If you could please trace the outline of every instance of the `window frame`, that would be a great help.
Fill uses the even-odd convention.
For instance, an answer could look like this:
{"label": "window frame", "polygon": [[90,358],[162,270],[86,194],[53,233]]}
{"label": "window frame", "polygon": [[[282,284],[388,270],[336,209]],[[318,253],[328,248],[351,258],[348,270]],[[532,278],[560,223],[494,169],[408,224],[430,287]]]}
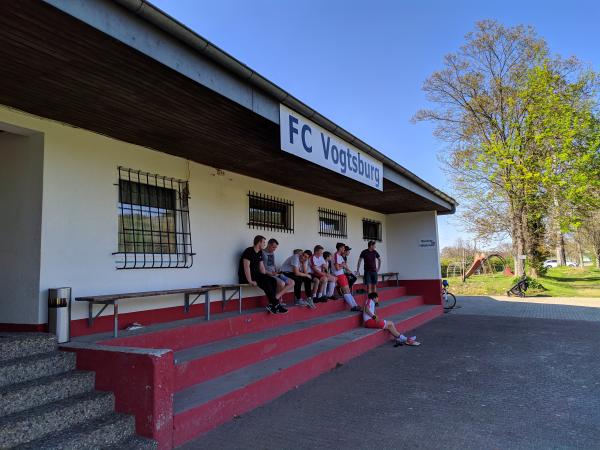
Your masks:
{"label": "window frame", "polygon": [[[346,239],[348,237],[347,230],[347,214],[341,211],[338,211],[325,208],[318,208],[319,235],[326,237],[342,238]],[[327,230],[328,226],[327,222],[334,224],[337,222],[337,228],[332,231]]]}
{"label": "window frame", "polygon": [[[377,220],[364,218],[362,220],[363,239],[368,241],[372,240],[378,242],[382,242],[382,222]],[[378,231],[373,235],[368,233],[366,227],[370,226],[376,226]]]}
{"label": "window frame", "polygon": [[[294,202],[280,198],[252,191],[248,191],[248,219],[247,224],[249,228],[270,230],[285,233],[294,233]],[[253,218],[253,210],[262,211],[263,219]],[[276,220],[279,214],[281,219]]]}
{"label": "window frame", "polygon": [[[117,256],[116,263],[118,269],[190,268],[193,264],[193,257],[189,208],[189,185],[188,181],[119,166],[117,181],[117,219],[118,223],[117,242],[117,251],[112,254]],[[125,217],[131,216],[131,228],[127,228]],[[129,236],[133,236],[133,241],[127,241]],[[133,198],[137,194],[138,199]]]}

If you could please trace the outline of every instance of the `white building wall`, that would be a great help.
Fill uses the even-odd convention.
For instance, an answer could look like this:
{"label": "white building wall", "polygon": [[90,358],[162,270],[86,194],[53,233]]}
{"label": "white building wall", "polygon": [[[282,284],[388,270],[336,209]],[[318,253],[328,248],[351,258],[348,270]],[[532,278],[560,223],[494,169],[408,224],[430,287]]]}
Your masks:
{"label": "white building wall", "polygon": [[388,266],[395,271],[399,272],[399,278],[407,280],[432,280],[441,278],[439,259],[439,251],[437,225],[437,215],[435,211],[418,212],[388,215],[386,219],[387,239],[387,250]]}
{"label": "white building wall", "polygon": [[20,130],[4,126],[0,123],[0,163],[0,323],[10,323],[29,324],[38,322],[40,305],[39,294],[41,217],[42,203],[43,136],[39,134],[28,134],[27,130]]}
{"label": "white building wall", "polygon": [[[0,106],[0,121],[44,132],[43,203],[40,281],[37,296],[39,303],[37,322],[44,323],[47,319],[47,288],[72,286],[74,297],[79,296],[188,287],[237,281],[237,267],[239,255],[244,248],[252,244],[253,237],[258,234],[276,238],[280,243],[277,262],[281,263],[294,248],[311,248],[318,243],[332,251],[340,238],[320,238],[317,209],[321,207],[338,210],[347,213],[348,238],[343,240],[354,249],[348,263],[354,268],[360,251],[367,246],[362,239],[362,217],[383,222],[383,242],[378,246],[383,262],[382,270],[395,269],[387,264],[385,215],[226,171],[224,175],[219,175],[215,169],[87,131],[29,115]],[[118,192],[117,188],[118,166],[189,180],[191,200],[189,204],[195,265],[189,269],[165,269],[117,270],[113,253],[117,250],[118,228],[117,208]],[[248,228],[248,190],[292,200],[295,205],[295,232],[291,234]],[[158,297],[121,302],[120,312],[143,310],[182,305],[183,298]],[[72,319],[87,318],[87,304],[74,304]],[[258,295],[260,291],[247,289],[244,295]],[[313,183],[320,180],[306,180]]]}

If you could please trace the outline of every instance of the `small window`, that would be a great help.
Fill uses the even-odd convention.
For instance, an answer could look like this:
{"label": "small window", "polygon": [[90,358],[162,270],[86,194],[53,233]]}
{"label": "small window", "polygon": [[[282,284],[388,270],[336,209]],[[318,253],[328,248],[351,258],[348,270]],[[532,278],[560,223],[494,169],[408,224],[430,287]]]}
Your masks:
{"label": "small window", "polygon": [[293,202],[253,192],[249,192],[248,196],[249,200],[248,227],[255,228],[294,233],[294,206]]}
{"label": "small window", "polygon": [[347,238],[347,221],[346,214],[341,212],[322,208],[318,208],[319,222],[319,227],[320,229],[319,234],[322,236]]}
{"label": "small window", "polygon": [[363,222],[363,240],[373,240],[381,242],[382,240],[382,226],[381,222],[373,220],[367,219],[363,219],[362,224]]}
{"label": "small window", "polygon": [[188,182],[130,169],[119,167],[118,197],[118,251],[114,254],[122,257],[117,260],[118,269],[157,268],[188,268],[192,266],[193,258],[188,203]]}

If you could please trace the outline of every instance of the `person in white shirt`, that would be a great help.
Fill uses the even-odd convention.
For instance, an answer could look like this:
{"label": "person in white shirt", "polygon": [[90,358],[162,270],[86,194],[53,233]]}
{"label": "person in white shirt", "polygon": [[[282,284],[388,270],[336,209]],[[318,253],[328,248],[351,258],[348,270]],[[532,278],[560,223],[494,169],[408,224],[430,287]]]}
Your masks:
{"label": "person in white shirt", "polygon": [[[280,269],[278,269],[275,263],[275,252],[277,249],[279,244],[277,240],[273,238],[268,241],[267,246],[263,251],[263,258],[266,274],[274,278],[277,283],[277,294],[283,295],[293,290],[294,280],[291,279],[282,274]],[[279,304],[282,304],[281,300]]]}
{"label": "person in white shirt", "polygon": [[401,345],[405,344],[407,345],[416,346],[420,345],[415,336],[408,338],[399,332],[392,321],[382,320],[376,315],[375,308],[378,303],[378,294],[374,292],[369,293],[363,312],[363,323],[365,328],[386,329],[395,337],[396,344]]}
{"label": "person in white shirt", "polygon": [[[300,249],[294,250],[293,255],[286,259],[282,265],[281,270],[285,276],[293,280],[295,284],[294,285],[295,304],[299,306],[307,306],[314,309],[315,307],[311,293],[312,293],[312,277],[309,272],[308,261],[312,254],[310,250],[301,251]],[[303,285],[306,297],[306,301],[301,298],[301,289]]]}
{"label": "person in white shirt", "polygon": [[336,252],[333,256],[333,274],[336,278],[337,283],[339,286],[345,301],[351,307],[351,311],[363,311],[357,304],[354,298],[350,292],[348,280],[344,272],[344,269],[349,270],[343,256],[345,249],[345,244],[339,242],[336,246]]}
{"label": "person in white shirt", "polygon": [[312,296],[315,303],[322,302],[327,302],[326,291],[329,282],[335,282],[335,277],[327,273],[327,269],[328,265],[324,258],[323,253],[324,248],[320,245],[315,245],[313,255],[309,260],[309,262],[313,279],[313,285]]}

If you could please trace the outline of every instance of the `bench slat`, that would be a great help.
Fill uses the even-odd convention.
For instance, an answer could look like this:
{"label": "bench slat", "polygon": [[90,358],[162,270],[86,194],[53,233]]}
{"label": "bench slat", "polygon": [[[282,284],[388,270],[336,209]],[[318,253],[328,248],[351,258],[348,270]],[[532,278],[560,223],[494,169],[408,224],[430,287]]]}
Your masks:
{"label": "bench slat", "polygon": [[200,294],[208,292],[215,289],[214,287],[202,287],[198,288],[194,288],[178,289],[158,291],[150,291],[105,295],[93,296],[77,297],[75,301],[100,302],[105,302],[124,299],[157,296],[179,294]]}

